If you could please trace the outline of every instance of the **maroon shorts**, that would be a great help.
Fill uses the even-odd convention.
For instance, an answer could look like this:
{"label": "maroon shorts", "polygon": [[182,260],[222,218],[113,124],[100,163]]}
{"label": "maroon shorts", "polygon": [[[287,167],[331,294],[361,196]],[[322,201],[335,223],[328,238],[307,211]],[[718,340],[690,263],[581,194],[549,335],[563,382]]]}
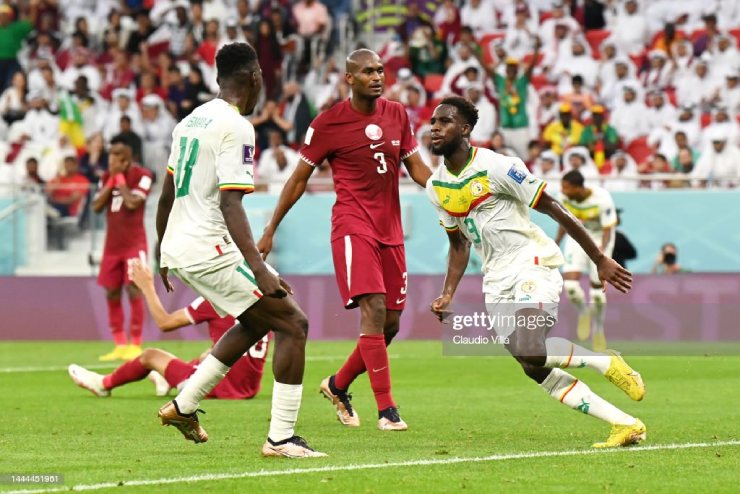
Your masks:
{"label": "maroon shorts", "polygon": [[348,235],[336,239],[331,242],[334,265],[339,291],[346,309],[354,308],[358,306],[356,299],[360,295],[376,293],[386,294],[386,308],[392,310],[403,310],[406,301],[407,275],[405,261],[405,250],[403,245],[391,246],[384,245],[369,237],[361,235]]}
{"label": "maroon shorts", "polygon": [[146,260],[146,248],[141,249],[133,249],[120,253],[104,253],[101,261],[98,279],[98,284],[108,289],[113,289],[122,287],[123,285],[131,283],[128,273],[128,261],[134,259],[141,259],[142,255]]}
{"label": "maroon shorts", "polygon": [[190,362],[186,362],[174,357],[166,367],[164,376],[170,386],[175,387],[182,382],[190,377],[195,372],[198,361],[197,359]]}

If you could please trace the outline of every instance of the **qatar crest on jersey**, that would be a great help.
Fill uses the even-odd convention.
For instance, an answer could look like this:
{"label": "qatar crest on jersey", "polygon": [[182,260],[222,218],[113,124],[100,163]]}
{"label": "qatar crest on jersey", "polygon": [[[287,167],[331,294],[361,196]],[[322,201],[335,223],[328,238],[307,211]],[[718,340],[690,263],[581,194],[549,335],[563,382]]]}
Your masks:
{"label": "qatar crest on jersey", "polygon": [[382,138],[383,134],[382,129],[378,125],[374,124],[370,124],[366,126],[365,131],[366,136],[371,140],[376,141]]}

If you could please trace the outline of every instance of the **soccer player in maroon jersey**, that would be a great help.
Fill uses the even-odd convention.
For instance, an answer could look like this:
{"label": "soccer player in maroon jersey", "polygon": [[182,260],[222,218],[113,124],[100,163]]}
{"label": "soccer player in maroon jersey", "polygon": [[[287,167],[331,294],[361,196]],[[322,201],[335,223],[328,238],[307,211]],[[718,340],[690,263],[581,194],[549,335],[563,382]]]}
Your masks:
{"label": "soccer player in maroon jersey", "polygon": [[400,163],[404,163],[411,178],[424,188],[431,172],[422,159],[405,110],[401,104],[380,98],[384,91],[385,76],[383,64],[376,53],[367,49],[353,51],[347,58],[345,80],[352,88],[352,97],[319,115],[307,131],[297,168],[285,185],[273,215],[257,246],[266,258],[272,247],[273,236],[282,219],[301,196],[314,169],[327,159],[331,166],[337,197],[332,216],[331,247],[338,286],[346,309],[361,307],[361,326],[358,344],[342,368],[321,383],[320,390],[335,406],[339,421],[346,426],[359,426],[359,417],[352,407],[347,389],[356,377],[367,370],[379,411],[378,428],[382,430],[407,430],[407,425],[400,417],[391,394],[390,368],[386,347],[398,331],[400,316],[406,301],[407,278],[400,212],[399,185]]}
{"label": "soccer player in maroon jersey", "polygon": [[[105,288],[108,306],[109,322],[115,346],[113,351],[100,357],[100,361],[110,361],[119,359],[128,360],[135,358],[141,353],[141,336],[144,319],[144,304],[139,290],[130,281],[127,274],[127,263],[133,259],[145,259],[148,249],[144,224],[145,201],[150,191],[152,183],[151,172],[132,162],[132,152],[130,147],[123,142],[113,139],[109,155],[109,169],[101,178],[99,191],[93,201],[93,209],[97,214],[106,209],[107,226],[105,244],[98,279],[98,283]],[[130,346],[128,342],[124,329],[124,317],[121,298],[123,286],[126,286],[131,310],[130,327]]]}
{"label": "soccer player in maroon jersey", "polygon": [[[154,381],[157,386],[157,394],[161,396],[166,395],[171,388],[176,388],[193,373],[202,357],[188,362],[183,361],[167,351],[156,348],[147,348],[140,356],[123,364],[110,374],[104,376],[72,363],[68,369],[69,375],[77,385],[90,391],[98,397],[109,397],[111,390],[122,385],[144,379],[152,371],[156,371]],[[236,322],[232,316],[220,317],[208,301],[200,297],[187,307],[168,313],[164,308],[155,290],[151,271],[140,261],[132,261],[130,278],[141,290],[149,308],[150,312],[158,327],[165,333],[193,324],[207,322],[209,335],[214,345]],[[233,365],[222,381],[208,394],[206,398],[231,399],[245,399],[252,398],[259,392],[267,354],[269,337],[267,335],[259,341]]]}

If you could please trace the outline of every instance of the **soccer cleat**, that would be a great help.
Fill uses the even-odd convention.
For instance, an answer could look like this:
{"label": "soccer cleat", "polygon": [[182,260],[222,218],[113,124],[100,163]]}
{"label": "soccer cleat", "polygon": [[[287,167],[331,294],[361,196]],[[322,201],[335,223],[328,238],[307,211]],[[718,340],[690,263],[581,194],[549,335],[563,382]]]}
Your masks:
{"label": "soccer cleat", "polygon": [[610,448],[623,447],[637,444],[646,439],[646,428],[643,422],[636,418],[635,424],[629,425],[613,425],[609,436],[605,442],[596,443],[591,446],[595,448]]}
{"label": "soccer cleat", "polygon": [[123,352],[122,359],[127,361],[132,360],[140,356],[142,352],[142,349],[140,345],[134,345],[132,344],[127,346]]}
{"label": "soccer cleat", "polygon": [[408,428],[407,424],[400,418],[397,408],[393,407],[389,407],[379,412],[378,429],[384,431],[406,431]]}
{"label": "soccer cleat", "polygon": [[309,457],[327,457],[325,453],[319,452],[310,447],[302,437],[297,436],[292,437],[281,441],[275,442],[268,438],[262,448],[261,454],[266,457],[306,458]]}
{"label": "soccer cleat", "polygon": [[607,344],[604,332],[602,331],[593,333],[592,340],[592,348],[594,352],[604,353],[607,349]]}
{"label": "soccer cleat", "polygon": [[162,424],[168,426],[173,425],[182,433],[186,440],[191,440],[196,443],[206,442],[208,438],[206,431],[201,427],[197,416],[197,412],[206,413],[199,409],[194,413],[185,415],[180,412],[175,401],[173,400],[163,406],[158,412],[158,416],[161,420]]}
{"label": "soccer cleat", "polygon": [[68,365],[68,374],[77,385],[88,390],[99,397],[110,397],[110,391],[103,386],[103,375],[93,372],[75,364]]}
{"label": "soccer cleat", "polygon": [[99,357],[99,361],[103,361],[103,362],[119,360],[125,360],[124,355],[126,354],[128,347],[127,345],[116,345],[112,351]]}
{"label": "soccer cleat", "polygon": [[148,379],[154,383],[155,387],[155,395],[160,397],[167,396],[171,388],[169,384],[165,378],[159,373],[155,371],[153,371],[148,374]]}
{"label": "soccer cleat", "polygon": [[577,336],[580,341],[584,341],[588,340],[590,334],[591,328],[591,315],[590,311],[584,311],[584,313],[580,314],[578,318],[577,329]]}
{"label": "soccer cleat", "polygon": [[[360,422],[359,417],[351,404],[351,395],[345,391],[338,390],[333,385],[334,375],[324,379],[320,385],[320,393],[330,400],[335,407],[337,418],[341,424],[350,427],[360,427]],[[331,391],[333,387],[336,392]]]}
{"label": "soccer cleat", "polygon": [[638,401],[642,400],[645,394],[645,386],[640,374],[632,369],[621,356],[620,354],[610,349],[611,357],[610,367],[604,375],[607,379],[623,391],[633,400]]}

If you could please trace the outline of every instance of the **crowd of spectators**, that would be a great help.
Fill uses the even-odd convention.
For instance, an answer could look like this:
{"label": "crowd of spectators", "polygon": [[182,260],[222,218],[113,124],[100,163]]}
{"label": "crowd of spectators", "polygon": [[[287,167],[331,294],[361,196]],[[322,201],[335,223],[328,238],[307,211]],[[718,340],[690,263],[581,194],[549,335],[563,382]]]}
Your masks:
{"label": "crowd of spectators", "polygon": [[[469,98],[479,110],[480,120],[471,138],[473,144],[522,158],[532,170],[551,180],[576,167],[592,180],[611,177],[603,183],[612,190],[737,184],[740,173],[740,80],[740,2],[733,0],[438,0],[430,12],[428,2],[405,1],[406,13],[384,34],[361,39],[384,41],[375,46],[386,66],[386,97],[405,104],[428,164],[439,167],[439,157],[431,156],[428,119],[442,97],[455,94]],[[338,45],[351,49],[361,46],[360,37],[341,40],[350,32],[365,32],[368,25],[341,31],[363,1],[335,0],[0,0],[0,182],[45,187],[51,203],[60,214],[76,214],[80,183],[95,184],[107,167],[107,145],[114,136],[130,144],[136,160],[160,176],[165,165],[175,122],[216,94],[215,53],[227,42],[249,40],[258,52],[265,82],[263,100],[250,118],[257,131],[258,148],[256,176],[266,182],[282,182],[296,165],[296,152],[314,115],[348,96]],[[685,175],[686,180],[632,180],[626,176],[668,172]],[[60,194],[60,186],[73,181],[72,193]],[[331,176],[325,166],[316,175]],[[277,190],[274,183],[259,190]]]}

